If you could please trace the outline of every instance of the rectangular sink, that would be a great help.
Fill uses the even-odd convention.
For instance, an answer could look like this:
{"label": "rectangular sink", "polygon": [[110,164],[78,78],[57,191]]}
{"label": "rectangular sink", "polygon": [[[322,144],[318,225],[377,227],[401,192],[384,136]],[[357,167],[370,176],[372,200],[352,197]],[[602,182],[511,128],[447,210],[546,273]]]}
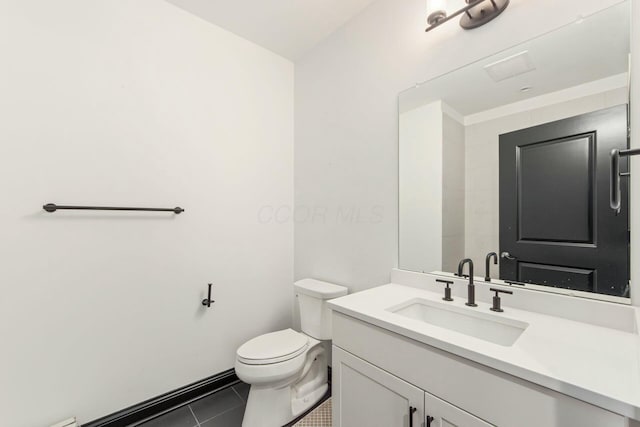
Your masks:
{"label": "rectangular sink", "polygon": [[425,299],[415,298],[397,306],[386,309],[396,314],[426,323],[503,346],[512,346],[528,326],[527,323],[505,318],[489,313],[480,312],[476,309],[451,306]]}

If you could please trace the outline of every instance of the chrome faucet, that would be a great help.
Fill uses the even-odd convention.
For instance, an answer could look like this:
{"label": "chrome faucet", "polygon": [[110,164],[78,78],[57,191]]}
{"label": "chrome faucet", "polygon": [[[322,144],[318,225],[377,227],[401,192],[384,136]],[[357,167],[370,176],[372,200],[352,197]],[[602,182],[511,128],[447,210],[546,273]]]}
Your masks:
{"label": "chrome faucet", "polygon": [[496,265],[498,261],[498,257],[496,253],[495,252],[491,252],[487,254],[485,264],[485,279],[486,283],[491,281],[490,272],[490,264],[491,258],[494,258],[494,265]]}
{"label": "chrome faucet", "polygon": [[468,295],[468,300],[466,305],[472,307],[477,307],[477,304],[475,304],[475,289],[474,280],[473,261],[467,258],[460,261],[457,274],[461,278],[465,264],[469,264],[469,274]]}

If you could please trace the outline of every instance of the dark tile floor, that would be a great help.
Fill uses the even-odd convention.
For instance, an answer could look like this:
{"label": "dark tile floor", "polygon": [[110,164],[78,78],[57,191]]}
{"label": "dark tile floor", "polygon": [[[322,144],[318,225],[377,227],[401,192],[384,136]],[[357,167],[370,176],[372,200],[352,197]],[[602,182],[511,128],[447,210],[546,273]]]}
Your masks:
{"label": "dark tile floor", "polygon": [[232,386],[207,396],[139,425],[141,427],[241,427],[244,412],[249,390],[249,385],[242,383],[238,383]]}

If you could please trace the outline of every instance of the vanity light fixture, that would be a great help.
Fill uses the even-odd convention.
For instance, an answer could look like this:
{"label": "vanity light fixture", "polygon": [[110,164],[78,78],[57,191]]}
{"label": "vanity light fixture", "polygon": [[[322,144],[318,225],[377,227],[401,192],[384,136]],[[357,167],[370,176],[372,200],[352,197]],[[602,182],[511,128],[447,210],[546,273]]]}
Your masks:
{"label": "vanity light fixture", "polygon": [[460,22],[460,26],[467,30],[479,27],[489,22],[499,15],[506,9],[509,4],[509,0],[465,0],[463,6],[454,12],[447,13],[447,0],[427,0],[427,20],[428,26],[425,31],[427,32],[448,21],[457,16],[462,15]]}

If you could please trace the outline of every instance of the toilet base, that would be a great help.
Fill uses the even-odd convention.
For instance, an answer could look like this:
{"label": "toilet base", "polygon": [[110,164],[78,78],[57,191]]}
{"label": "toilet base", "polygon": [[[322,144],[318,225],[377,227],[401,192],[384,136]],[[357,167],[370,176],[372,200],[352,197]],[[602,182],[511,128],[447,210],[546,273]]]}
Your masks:
{"label": "toilet base", "polygon": [[257,386],[251,386],[243,420],[242,427],[270,427],[283,426],[292,420],[291,403],[291,387],[284,387],[280,389],[264,388]]}
{"label": "toilet base", "polygon": [[315,405],[326,393],[328,389],[328,382],[326,354],[320,345],[309,352],[307,362],[298,381],[291,384],[277,386],[251,385],[244,416],[242,427],[278,427],[286,425]]}
{"label": "toilet base", "polygon": [[295,414],[293,420],[303,414],[310,409],[324,397],[328,390],[328,384],[324,384],[323,386],[317,389],[308,395],[302,398],[292,400],[292,406],[293,414]]}

